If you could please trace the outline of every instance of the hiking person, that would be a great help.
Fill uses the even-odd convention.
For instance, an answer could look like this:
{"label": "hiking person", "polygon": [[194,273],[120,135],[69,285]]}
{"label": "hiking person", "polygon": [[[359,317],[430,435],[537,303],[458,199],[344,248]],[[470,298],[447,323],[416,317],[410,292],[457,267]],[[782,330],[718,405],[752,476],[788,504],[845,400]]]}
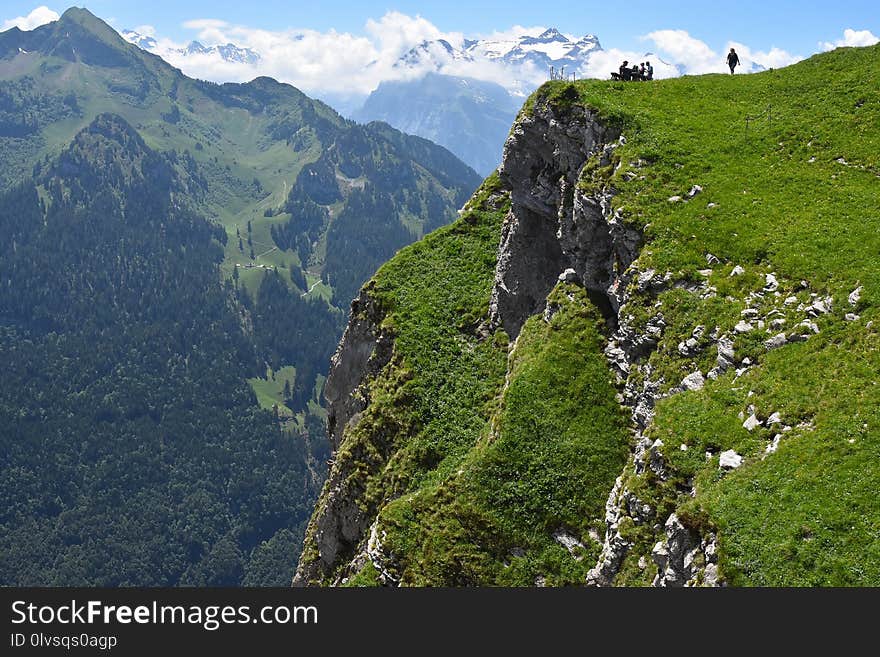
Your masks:
{"label": "hiking person", "polygon": [[639,70],[639,75],[641,80],[645,80],[647,79],[646,74],[646,66],[644,62],[640,63]]}
{"label": "hiking person", "polygon": [[650,62],[651,61],[646,61],[645,70],[645,79],[648,80],[653,80],[653,68]]}
{"label": "hiking person", "polygon": [[736,52],[734,48],[731,47],[729,52],[727,56],[727,63],[730,69],[730,73],[734,75],[734,68],[741,63]]}
{"label": "hiking person", "polygon": [[631,73],[631,77],[633,81],[638,81],[641,79],[638,66],[634,63],[632,67]]}
{"label": "hiking person", "polygon": [[628,61],[624,60],[622,64],[619,68],[619,74],[621,79],[626,81],[630,79],[630,70],[628,66]]}

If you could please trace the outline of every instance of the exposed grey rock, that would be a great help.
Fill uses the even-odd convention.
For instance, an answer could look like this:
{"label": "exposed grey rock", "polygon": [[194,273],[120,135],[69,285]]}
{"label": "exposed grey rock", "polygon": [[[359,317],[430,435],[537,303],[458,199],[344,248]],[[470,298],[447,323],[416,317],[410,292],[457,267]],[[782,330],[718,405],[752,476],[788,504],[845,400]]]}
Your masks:
{"label": "exposed grey rock", "polygon": [[362,394],[355,394],[366,380],[378,373],[387,364],[391,354],[391,341],[378,329],[383,318],[366,287],[352,303],[349,323],[332,358],[324,392],[329,411],[328,427],[332,446],[338,449],[344,430],[354,417],[366,408],[368,401]]}
{"label": "exposed grey rock", "polygon": [[682,197],[678,195],[673,196],[668,198],[668,202],[672,203],[676,203],[682,201]]}
{"label": "exposed grey rock", "polygon": [[[352,303],[350,321],[331,361],[330,371],[325,386],[325,396],[328,402],[328,432],[334,451],[339,448],[346,432],[356,425],[369,402],[369,382],[389,363],[392,352],[392,339],[381,330],[382,313],[371,297],[369,284]],[[312,546],[320,557],[312,562],[300,562],[293,581],[294,586],[301,586],[320,581],[338,564],[340,559],[349,557],[357,545],[363,540],[372,520],[371,515],[358,505],[359,497],[356,491],[351,490],[349,475],[353,464],[334,462],[324,488],[319,505],[309,524],[306,541],[313,541]]]}
{"label": "exposed grey rock", "polygon": [[565,547],[575,560],[579,561],[583,559],[585,547],[583,543],[574,536],[563,529],[559,529],[552,534],[553,539],[562,546]]}
{"label": "exposed grey rock", "polygon": [[778,449],[782,436],[782,434],[776,434],[771,442],[767,446],[765,450],[765,454],[770,454],[775,453]]}
{"label": "exposed grey rock", "polygon": [[625,513],[625,507],[622,499],[623,481],[622,477],[618,477],[607,499],[605,509],[606,533],[604,544],[597,563],[586,575],[586,586],[611,586],[616,575],[632,543],[622,537],[619,531],[619,524]]}
{"label": "exposed grey rock", "polygon": [[765,425],[769,427],[775,424],[782,424],[781,414],[778,412],[773,412],[767,419]]}
{"label": "exposed grey rock", "polygon": [[703,188],[699,185],[693,185],[687,194],[688,198],[692,198],[694,197],[703,191]]}
{"label": "exposed grey rock", "polygon": [[807,308],[807,312],[810,316],[815,317],[821,314],[827,314],[831,312],[833,305],[833,299],[829,296],[824,298],[815,300],[812,305]]}
{"label": "exposed grey rock", "polygon": [[706,255],[706,260],[709,265],[716,265],[720,264],[720,260],[715,256],[710,253]]}
{"label": "exposed grey rock", "polygon": [[688,391],[699,391],[705,386],[705,379],[700,371],[696,371],[683,379],[681,383],[681,387]]}
{"label": "exposed grey rock", "polygon": [[663,441],[657,438],[651,446],[648,453],[649,455],[648,467],[661,480],[666,480],[668,476],[665,460],[661,452],[661,449],[664,445]]}
{"label": "exposed grey rock", "polygon": [[490,325],[503,327],[513,339],[517,336],[525,319],[543,308],[547,294],[558,280],[559,272],[572,269],[585,287],[605,294],[616,312],[624,286],[620,278],[635,258],[642,238],[640,231],[628,226],[611,207],[611,192],[588,195],[578,188],[577,182],[582,166],[593,154],[608,164],[620,132],[602,125],[593,112],[584,108],[576,108],[562,122],[548,106],[540,106],[517,121],[505,145],[503,160],[499,173],[505,186],[511,190],[511,210],[503,227],[490,306]]}
{"label": "exposed grey rock", "polygon": [[783,303],[787,306],[789,305],[793,305],[798,303],[798,298],[794,296],[790,296],[785,299]]}
{"label": "exposed grey rock", "polygon": [[720,338],[717,344],[718,357],[716,362],[720,367],[724,361],[728,366],[735,361],[734,343],[732,339],[728,338]]}
{"label": "exposed grey rock", "polygon": [[729,276],[731,277],[743,275],[745,271],[743,267],[739,265],[736,265],[731,272]]}
{"label": "exposed grey rock", "polygon": [[860,320],[860,316],[856,314],[852,313],[846,313],[845,316],[845,320],[851,322]]}
{"label": "exposed grey rock", "polygon": [[572,268],[566,268],[558,277],[558,282],[578,283],[580,279],[576,271]]}
{"label": "exposed grey rock", "polygon": [[779,284],[777,279],[774,273],[768,273],[765,277],[765,281],[764,292],[774,292],[779,289]]}
{"label": "exposed grey rock", "polygon": [[666,539],[657,543],[652,550],[652,558],[658,567],[658,573],[654,581],[654,586],[665,587],[685,586],[694,576],[693,555],[688,559],[689,564],[685,565],[685,558],[699,543],[693,535],[681,522],[674,512],[669,517],[664,525]]}
{"label": "exposed grey rock", "polygon": [[738,468],[742,465],[743,457],[733,450],[727,450],[720,453],[719,458],[719,468],[723,470],[729,470]]}
{"label": "exposed grey rock", "polygon": [[760,313],[757,309],[753,308],[746,308],[741,311],[741,317],[748,319],[753,319],[759,317]]}
{"label": "exposed grey rock", "polygon": [[788,341],[785,333],[780,333],[768,339],[764,343],[764,345],[767,350],[771,350],[776,349],[785,345]]}
{"label": "exposed grey rock", "polygon": [[857,306],[861,298],[861,294],[864,287],[859,286],[848,295],[848,300],[849,304],[853,307]]}
{"label": "exposed grey rock", "polygon": [[754,326],[750,323],[744,320],[739,321],[734,328],[735,332],[740,334],[749,332],[754,330]]}
{"label": "exposed grey rock", "polygon": [[805,328],[811,331],[815,334],[818,334],[820,331],[817,325],[813,322],[809,320],[804,320],[798,325]]}
{"label": "exposed grey rock", "polygon": [[784,327],[786,323],[786,319],[782,318],[775,318],[770,323],[770,328],[773,330],[778,330]]}
{"label": "exposed grey rock", "polygon": [[761,422],[753,412],[745,421],[742,427],[751,432],[758,427],[761,426]]}
{"label": "exposed grey rock", "polygon": [[366,554],[376,571],[378,578],[383,585],[388,586],[396,586],[399,582],[398,578],[394,573],[396,565],[391,557],[384,552],[383,543],[387,537],[387,533],[379,528],[378,517],[370,527],[369,537],[366,548]]}

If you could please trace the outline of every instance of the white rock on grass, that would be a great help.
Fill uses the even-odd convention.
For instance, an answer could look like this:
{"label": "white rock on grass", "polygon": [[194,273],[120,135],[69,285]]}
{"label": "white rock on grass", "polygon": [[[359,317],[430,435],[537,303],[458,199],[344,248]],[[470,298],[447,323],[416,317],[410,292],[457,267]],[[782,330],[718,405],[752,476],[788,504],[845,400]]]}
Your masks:
{"label": "white rock on grass", "polygon": [[750,323],[744,320],[739,321],[734,328],[735,332],[740,334],[749,332],[753,330],[754,326]]}
{"label": "white rock on grass", "polygon": [[743,267],[739,265],[736,265],[731,272],[729,276],[733,277],[742,275],[746,272],[745,271]]}
{"label": "white rock on grass", "polygon": [[778,412],[774,412],[767,418],[766,422],[766,426],[770,426],[776,424],[782,424],[781,414]]}
{"label": "white rock on grass", "polygon": [[764,290],[767,292],[774,292],[778,289],[779,285],[778,281],[774,273],[768,273],[765,277],[765,283]]}
{"label": "white rock on grass", "polygon": [[807,308],[807,312],[813,316],[820,314],[826,314],[830,313],[832,309],[833,301],[831,297],[825,297],[827,298],[815,300],[812,305]]}
{"label": "white rock on grass", "polygon": [[764,343],[764,345],[767,350],[771,350],[776,349],[785,345],[788,341],[785,333],[780,333],[768,339]]}
{"label": "white rock on grass", "polygon": [[703,188],[699,185],[693,185],[691,189],[689,191],[687,195],[690,198],[692,198],[703,191]]}
{"label": "white rock on grass", "polygon": [[668,202],[672,203],[676,203],[682,200],[681,196],[677,195],[668,198]]}
{"label": "white rock on grass", "polygon": [[765,454],[770,454],[775,453],[778,449],[779,445],[782,435],[780,434],[776,434],[773,439],[772,442],[768,444],[765,450]]}
{"label": "white rock on grass", "polygon": [[719,457],[719,468],[726,470],[730,470],[735,469],[741,466],[743,461],[743,457],[733,450],[722,451]]}
{"label": "white rock on grass", "polygon": [[858,314],[850,313],[846,313],[845,316],[845,320],[852,322],[857,321],[861,318]]}
{"label": "white rock on grass", "polygon": [[854,307],[857,305],[861,298],[861,293],[864,287],[860,286],[848,295],[848,300],[849,304]]}
{"label": "white rock on grass", "polygon": [[748,431],[752,431],[763,424],[758,420],[757,416],[753,413],[746,419],[742,426]]}
{"label": "white rock on grass", "polygon": [[702,389],[705,384],[705,379],[700,371],[696,371],[683,379],[681,383],[681,387],[689,391],[697,391]]}

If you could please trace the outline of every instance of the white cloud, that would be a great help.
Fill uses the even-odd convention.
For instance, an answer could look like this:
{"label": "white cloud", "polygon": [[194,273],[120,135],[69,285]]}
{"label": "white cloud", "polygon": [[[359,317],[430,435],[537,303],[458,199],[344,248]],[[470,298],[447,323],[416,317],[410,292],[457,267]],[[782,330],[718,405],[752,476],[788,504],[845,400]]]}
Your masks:
{"label": "white cloud", "polygon": [[833,42],[820,42],[819,47],[825,51],[832,50],[838,47],[856,47],[871,46],[880,42],[880,39],[868,30],[861,30],[845,29],[843,39],[839,39]]}
{"label": "white cloud", "polygon": [[784,67],[801,60],[801,56],[791,54],[774,46],[768,51],[754,50],[745,44],[729,41],[721,54],[704,42],[692,36],[684,30],[659,30],[645,35],[642,39],[652,42],[662,57],[674,64],[676,68],[684,74],[697,75],[709,73],[727,73],[726,55],[730,48],[735,48],[740,60],[740,71],[745,72],[763,69]]}
{"label": "white cloud", "polygon": [[593,53],[589,59],[586,69],[578,72],[584,77],[603,79],[609,79],[611,72],[617,72],[623,61],[627,61],[630,68],[634,64],[650,61],[654,71],[654,79],[661,79],[679,76],[679,69],[674,65],[666,62],[654,55],[612,48]]}
{"label": "white cloud", "polygon": [[754,64],[765,69],[772,69],[781,68],[792,64],[802,60],[803,58],[796,55],[792,55],[785,51],[775,47],[766,52],[760,51],[754,51],[745,44],[734,42],[728,42],[727,49],[732,47],[736,50],[744,70],[750,70]]}
{"label": "white cloud", "polygon": [[[190,76],[221,82],[243,82],[264,75],[292,84],[310,95],[337,100],[364,97],[384,81],[419,78],[429,71],[496,82],[516,93],[528,93],[547,79],[547,70],[529,63],[512,66],[488,59],[475,51],[472,58],[451,55],[435,41],[443,38],[456,50],[464,49],[465,36],[458,32],[444,32],[425,18],[390,10],[380,18],[367,20],[362,34],[302,29],[271,30],[257,29],[209,18],[190,20],[183,24],[203,45],[210,46],[231,43],[251,49],[261,56],[256,65],[224,61],[217,53],[183,55],[186,45],[155,36],[155,30],[149,25],[135,29],[142,34],[156,38],[158,54]],[[641,38],[653,45],[651,54],[612,49],[595,52],[582,69],[576,72],[579,76],[608,79],[624,59],[637,63],[651,59],[657,79],[687,74],[722,73],[728,71],[725,62],[726,49],[732,46],[739,52],[744,72],[752,69],[752,64],[767,68],[780,68],[801,59],[775,47],[767,51],[753,50],[744,44],[729,43],[723,51],[718,51],[683,30],[658,30]],[[547,28],[540,26],[515,26],[509,29],[478,36],[484,41],[483,50],[501,55],[518,36],[538,36]],[[403,66],[399,64],[401,57],[426,42],[432,44],[415,61]]]}
{"label": "white cloud", "polygon": [[642,38],[652,42],[661,55],[688,74],[700,74],[724,72],[726,68],[723,56],[719,55],[704,42],[691,36],[685,30],[659,30],[648,34]]}
{"label": "white cloud", "polygon": [[143,36],[155,38],[157,33],[155,27],[151,25],[140,25],[133,28],[133,31],[138,33]]}
{"label": "white cloud", "polygon": [[[334,31],[295,30],[275,31],[256,29],[212,19],[188,20],[183,26],[195,31],[196,39],[207,46],[230,43],[256,51],[261,57],[258,65],[225,62],[216,54],[183,55],[180,51],[187,45],[157,38],[156,53],[191,76],[217,81],[246,81],[263,74],[290,83],[312,95],[335,96],[366,96],[383,81],[418,78],[433,69],[452,75],[473,77],[514,86],[510,70],[500,64],[483,60],[469,61],[454,58],[441,46],[434,44],[429,47],[429,55],[412,67],[396,66],[403,55],[423,43],[443,39],[456,49],[464,47],[464,34],[457,32],[444,32],[420,16],[411,16],[395,11],[389,11],[379,19],[368,19],[362,35]],[[522,85],[535,86],[546,79],[546,72],[526,68],[518,72]],[[495,33],[497,37],[524,33],[515,28],[506,33]],[[528,33],[540,34],[545,28],[522,28]]]}
{"label": "white cloud", "polygon": [[29,31],[44,24],[58,20],[61,15],[45,6],[39,6],[32,11],[26,16],[21,16],[3,21],[0,31],[4,31],[16,27],[25,31]]}

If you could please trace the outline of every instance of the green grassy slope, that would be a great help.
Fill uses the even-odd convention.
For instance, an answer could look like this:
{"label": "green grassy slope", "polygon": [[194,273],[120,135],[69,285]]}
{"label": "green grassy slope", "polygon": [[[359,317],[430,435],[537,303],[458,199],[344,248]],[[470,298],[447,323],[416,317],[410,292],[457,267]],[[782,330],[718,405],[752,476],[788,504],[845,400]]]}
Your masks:
{"label": "green grassy slope", "polygon": [[[715,345],[685,357],[678,347],[699,324],[729,335],[748,307],[757,313],[754,331],[735,335],[736,366],[697,392],[678,393],[660,401],[648,437],[662,440],[666,479],[625,466],[628,434],[604,360],[598,314],[581,291],[560,284],[551,295],[559,309],[550,322],[531,317],[510,356],[505,379],[503,333],[474,340],[473,328],[483,319],[492,280],[491,259],[501,217],[489,194],[506,192],[490,177],[459,222],[400,253],[376,274],[374,296],[381,300],[395,336],[395,359],[372,385],[371,406],[337,453],[337,461],[355,460],[368,502],[379,510],[371,561],[348,584],[371,585],[386,579],[417,585],[580,583],[598,555],[598,544],[586,537],[594,529],[602,534],[602,507],[616,475],[623,472],[626,487],[653,508],[658,524],[620,527],[633,546],[616,580],[617,584],[649,585],[655,574],[650,550],[663,535],[663,522],[673,510],[693,528],[718,533],[720,576],[732,585],[880,585],[880,509],[874,494],[880,484],[880,414],[877,299],[880,292],[880,204],[880,76],[873,65],[880,52],[876,47],[830,52],[782,70],[747,76],[708,75],[640,84],[591,81],[546,83],[524,106],[524,114],[540,103],[589,106],[620,127],[627,141],[615,150],[615,168],[585,168],[581,185],[611,185],[623,220],[643,228],[646,242],[635,266],[642,272],[652,268],[689,285],[633,294],[623,311],[636,329],[661,312],[666,326],[655,351],[645,358],[665,393],[698,368],[705,374],[715,365]],[[730,473],[719,469],[719,453],[730,448],[744,457],[743,465]],[[764,341],[781,332],[812,337],[770,350]],[[832,311],[808,314],[807,306],[831,296]],[[750,432],[742,424],[753,411],[763,425]],[[478,239],[483,257],[474,257],[463,246]],[[778,290],[764,291],[770,273],[778,280]],[[848,295],[861,285],[861,299],[851,306]],[[563,532],[583,539],[564,548]],[[768,425],[771,414],[779,413],[781,423]],[[781,434],[775,453],[766,449]],[[694,184],[703,190],[688,198]]]}
{"label": "green grassy slope", "polygon": [[[786,69],[747,76],[702,76],[645,84],[577,83],[578,101],[597,108],[606,119],[619,123],[628,142],[617,153],[622,164],[610,182],[620,191],[614,202],[629,220],[645,227],[647,244],[637,265],[700,281],[710,253],[720,260],[706,281],[719,293],[706,301],[678,289],[642,299],[630,312],[648,317],[658,301],[668,327],[651,361],[669,388],[698,367],[705,373],[714,361],[715,351],[687,359],[676,349],[698,323],[730,331],[747,305],[786,320],[784,331],[806,317],[800,304],[810,305],[815,295],[833,297],[833,312],[813,320],[822,332],[806,341],[768,352],[762,342],[779,331],[767,329],[736,337],[737,359],[749,358],[757,364],[737,379],[732,370],[699,392],[676,395],[660,403],[651,437],[663,439],[673,481],[662,485],[631,475],[631,486],[667,513],[673,509],[719,530],[722,573],[730,583],[745,585],[843,585],[880,583],[880,509],[873,493],[880,483],[877,375],[879,368],[876,300],[880,291],[880,222],[880,99],[875,61],[880,47],[826,53]],[[725,476],[719,471],[717,453],[732,448],[746,458],[744,466]],[[742,425],[751,405],[761,421],[779,412],[783,423],[748,432]],[[761,291],[770,272],[780,280],[780,295],[746,304],[747,294]],[[632,556],[646,555],[657,536],[633,531],[639,547]],[[766,447],[784,424],[794,429],[782,437],[778,451],[763,458]],[[537,92],[567,103],[564,85],[550,84]],[[674,487],[694,476],[697,494],[693,501]],[[687,202],[669,202],[672,196],[684,197],[695,183],[704,191]],[[862,285],[861,300],[852,308],[848,302],[849,292]],[[742,277],[729,276],[737,264],[746,270]],[[623,581],[640,581],[632,567]],[[761,115],[747,130],[745,117]],[[843,318],[849,311],[860,317],[853,322]],[[792,295],[798,302],[783,304]]]}

